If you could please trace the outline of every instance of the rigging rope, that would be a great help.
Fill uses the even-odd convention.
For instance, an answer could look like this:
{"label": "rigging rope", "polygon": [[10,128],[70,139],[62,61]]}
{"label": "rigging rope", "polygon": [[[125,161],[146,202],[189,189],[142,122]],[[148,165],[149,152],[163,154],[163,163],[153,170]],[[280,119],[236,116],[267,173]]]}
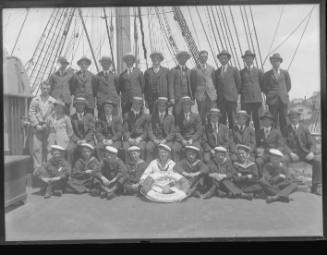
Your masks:
{"label": "rigging rope", "polygon": [[236,24],[234,19],[234,15],[233,15],[231,7],[229,5],[229,9],[232,20],[233,25],[234,29],[238,44],[240,52],[241,57],[243,53],[239,37]]}
{"label": "rigging rope", "polygon": [[221,47],[224,48],[225,48],[224,43],[223,45],[223,41],[221,37],[217,23],[213,10],[213,8],[209,8],[211,9],[211,15],[212,15],[216,30],[219,40],[221,44]]}
{"label": "rigging rope", "polygon": [[143,21],[141,15],[141,9],[142,8],[138,7],[138,11],[140,26],[141,33],[142,45],[143,50],[144,58],[146,62],[146,68],[148,69],[147,52],[147,50],[145,44],[145,38],[143,26]]}
{"label": "rigging rope", "polygon": [[251,48],[248,36],[248,33],[246,27],[244,18],[241,6],[239,6],[239,8],[241,15],[243,25],[246,37],[247,45],[248,45],[248,49],[249,49]]}
{"label": "rigging rope", "polygon": [[[208,6],[206,6],[206,9],[207,11],[210,24],[210,26],[213,36],[214,34],[214,39],[216,46],[216,47],[218,51],[219,52],[220,52],[220,48],[219,47],[218,42],[215,31],[214,30],[213,24],[210,14]],[[216,58],[214,55],[214,59]]]}
{"label": "rigging rope", "polygon": [[103,10],[104,16],[106,29],[107,33],[107,36],[108,38],[110,51],[112,60],[112,65],[114,71],[115,69],[115,64],[113,50],[111,39],[111,38],[108,25],[107,17],[106,12],[104,7]]}
{"label": "rigging rope", "polygon": [[152,25],[150,21],[150,13],[151,7],[150,7],[148,8],[147,9],[147,16],[149,36],[149,43],[151,52],[153,52],[154,51],[152,39],[152,36],[151,36],[153,33],[151,25]]}
{"label": "rigging rope", "polygon": [[23,21],[20,28],[19,32],[17,36],[12,50],[10,55],[13,55],[15,48],[18,42],[24,26],[29,13],[29,9],[28,7]]}
{"label": "rigging rope", "polygon": [[254,21],[254,17],[251,6],[248,8],[250,9],[250,13],[252,22],[255,35],[255,37],[257,45],[259,56],[259,58],[261,66],[262,71],[264,70],[262,58],[259,42],[257,34],[255,25]]}
{"label": "rigging rope", "polygon": [[193,31],[195,35],[196,44],[199,46],[200,45],[199,40],[197,35],[196,30],[192,16],[190,7],[188,5],[187,7],[190,18]]}

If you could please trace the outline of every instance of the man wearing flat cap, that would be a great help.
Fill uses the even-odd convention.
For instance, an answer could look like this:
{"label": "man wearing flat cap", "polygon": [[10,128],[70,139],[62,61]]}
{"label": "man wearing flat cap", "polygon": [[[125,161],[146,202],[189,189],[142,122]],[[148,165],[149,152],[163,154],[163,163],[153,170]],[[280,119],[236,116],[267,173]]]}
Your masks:
{"label": "man wearing flat cap", "polygon": [[262,100],[263,78],[263,73],[259,68],[254,67],[253,62],[256,56],[248,49],[242,57],[245,64],[245,68],[240,71],[241,79],[241,88],[240,92],[241,96],[241,109],[247,111],[252,118],[254,125],[256,134],[260,128],[259,113],[262,106]]}
{"label": "man wearing flat cap", "polygon": [[104,113],[103,107],[103,102],[106,100],[110,100],[116,104],[117,106],[119,102],[118,90],[117,92],[118,86],[118,75],[115,74],[112,69],[112,60],[111,58],[107,56],[103,56],[99,61],[102,67],[102,71],[95,75],[94,84],[94,89],[96,97],[97,102],[98,118],[102,118]]}
{"label": "man wearing flat cap", "polygon": [[119,78],[118,87],[118,91],[121,95],[121,103],[122,111],[123,115],[129,111],[130,111],[131,107],[133,103],[133,97],[143,97],[145,83],[144,80],[144,76],[141,70],[134,66],[136,59],[133,54],[129,53],[124,56],[123,60],[126,64],[127,68],[120,74]]}
{"label": "man wearing flat cap", "polygon": [[321,155],[315,155],[315,142],[308,128],[303,125],[300,121],[301,113],[291,109],[288,115],[290,121],[290,125],[286,129],[287,134],[286,138],[287,152],[288,161],[294,162],[299,161],[303,161],[310,164],[312,167],[312,183],[311,192],[318,195],[322,195],[322,176]]}
{"label": "man wearing flat cap", "polygon": [[191,86],[193,94],[196,99],[198,106],[198,110],[202,120],[202,123],[205,123],[206,117],[207,112],[209,112],[210,108],[215,107],[217,102],[217,92],[214,83],[214,75],[215,69],[211,65],[207,64],[208,56],[208,52],[204,50],[199,52],[199,62],[200,62],[197,66],[192,69],[191,74]]}
{"label": "man wearing flat cap", "polygon": [[74,74],[72,70],[68,68],[69,63],[65,57],[58,57],[58,62],[60,65],[59,69],[49,77],[49,83],[51,87],[50,94],[53,98],[58,99],[62,99],[65,104],[65,113],[70,116],[70,106],[72,101],[71,98],[71,90],[70,83],[72,78]]}
{"label": "man wearing flat cap", "polygon": [[173,145],[175,136],[175,119],[173,115],[168,114],[168,97],[158,97],[156,111],[151,114],[151,116],[148,128],[148,136],[149,140],[146,146],[147,162],[149,162],[156,157],[154,157],[154,153],[157,146],[161,143],[166,144],[170,147]]}
{"label": "man wearing flat cap", "polygon": [[149,110],[151,114],[153,113],[156,101],[160,97],[164,97],[169,98],[168,91],[168,77],[169,69],[161,66],[160,64],[164,58],[161,52],[153,52],[150,56],[152,63],[152,67],[146,70],[144,74],[145,84],[145,88],[144,93],[145,101]]}
{"label": "man wearing flat cap", "polygon": [[228,117],[228,123],[229,128],[233,128],[238,99],[238,94],[240,93],[241,83],[241,79],[239,70],[235,67],[231,66],[229,63],[231,56],[226,50],[222,50],[217,56],[217,57],[221,64],[221,67],[216,70],[215,75],[215,84],[218,96],[218,107],[222,113],[222,123],[226,124],[227,119]]}
{"label": "man wearing flat cap", "polygon": [[264,82],[263,91],[266,96],[266,102],[269,107],[269,109],[273,116],[276,122],[275,124],[279,123],[281,131],[284,137],[286,137],[287,119],[287,109],[289,102],[289,96],[288,94],[291,89],[291,81],[290,76],[287,70],[280,69],[280,65],[283,60],[277,52],[270,57],[270,61],[272,65],[272,69],[268,71],[264,74]]}
{"label": "man wearing flat cap", "polygon": [[89,113],[94,114],[95,103],[94,84],[94,74],[87,70],[91,64],[91,60],[87,57],[83,57],[77,61],[78,66],[79,64],[80,70],[75,73],[71,80],[71,90],[74,97],[78,96],[82,96],[86,98],[87,102],[86,111]]}
{"label": "man wearing flat cap", "polygon": [[169,75],[169,97],[170,103],[174,105],[174,114],[175,118],[181,114],[182,110],[180,99],[185,96],[187,96],[193,99],[191,84],[191,71],[186,65],[187,60],[191,57],[189,53],[185,51],[182,51],[176,54],[176,58],[178,62],[178,65],[170,70]]}
{"label": "man wearing flat cap", "polygon": [[114,147],[119,150],[121,149],[122,133],[123,133],[122,126],[122,122],[121,118],[117,115],[113,114],[113,111],[117,104],[107,99],[102,102],[103,115],[98,119],[96,125],[96,129],[95,133],[97,141],[96,149],[98,158],[101,160],[104,158],[104,152],[105,146],[109,145]]}

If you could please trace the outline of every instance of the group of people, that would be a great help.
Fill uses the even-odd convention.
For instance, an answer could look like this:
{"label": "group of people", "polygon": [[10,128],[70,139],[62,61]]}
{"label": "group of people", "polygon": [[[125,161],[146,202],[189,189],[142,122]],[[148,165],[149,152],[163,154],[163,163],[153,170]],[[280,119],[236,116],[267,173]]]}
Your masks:
{"label": "group of people", "polygon": [[[302,160],[312,165],[312,183],[311,192],[321,196],[321,161],[318,155],[314,155],[314,141],[308,129],[300,123],[300,113],[293,110],[288,111],[287,107],[289,100],[288,92],[291,88],[290,76],[287,71],[280,69],[282,59],[278,53],[270,57],[272,69],[265,73],[253,66],[255,55],[249,50],[242,56],[246,67],[240,71],[228,63],[232,55],[223,49],[217,56],[222,66],[216,70],[207,63],[208,51],[199,52],[198,64],[191,70],[185,65],[190,56],[188,52],[181,51],[175,56],[179,64],[170,70],[160,65],[164,58],[160,52],[154,52],[150,55],[153,66],[143,73],[135,66],[135,56],[128,54],[123,57],[127,67],[119,76],[114,73],[110,57],[102,57],[100,60],[103,70],[95,75],[87,70],[91,63],[90,59],[83,57],[76,63],[80,66],[80,71],[74,72],[68,68],[69,62],[64,57],[59,57],[60,69],[40,84],[41,94],[35,97],[30,104],[29,116],[32,130],[32,143],[31,152],[34,162],[34,173],[46,184],[45,197],[49,197],[55,193],[61,195],[63,191],[78,193],[88,192],[92,195],[110,198],[120,194],[144,194],[151,186],[148,176],[152,173],[166,171],[177,171],[189,181],[188,196],[207,198],[216,195],[222,197],[238,197],[250,199],[256,196],[266,196],[267,202],[278,201],[289,201],[289,194],[297,188],[287,168],[289,162]],[[269,111],[262,113],[262,94],[265,95]],[[191,110],[196,101],[198,108],[198,114]],[[242,110],[236,111],[239,97]],[[71,106],[75,108],[75,113],[70,115]],[[121,108],[122,116],[118,113]]]}

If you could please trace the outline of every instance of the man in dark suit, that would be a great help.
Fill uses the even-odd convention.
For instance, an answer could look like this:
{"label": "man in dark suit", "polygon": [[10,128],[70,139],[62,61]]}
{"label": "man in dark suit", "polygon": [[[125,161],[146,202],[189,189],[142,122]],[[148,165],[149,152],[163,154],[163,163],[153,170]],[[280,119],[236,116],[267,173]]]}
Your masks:
{"label": "man in dark suit", "polygon": [[181,101],[180,101],[182,97],[187,96],[193,99],[191,85],[191,71],[186,65],[187,60],[191,57],[189,53],[185,51],[182,51],[175,55],[178,62],[177,66],[170,70],[168,78],[169,80],[169,99],[171,104],[174,105],[174,115],[176,119],[180,115],[182,111],[181,106]]}
{"label": "man in dark suit", "polygon": [[176,119],[176,142],[173,146],[173,156],[175,162],[179,161],[182,148],[187,145],[191,145],[195,142],[200,143],[202,134],[203,133],[201,119],[199,115],[195,113],[191,112],[191,107],[193,103],[190,97],[186,96],[181,99],[183,113],[180,117]]}
{"label": "man in dark suit", "polygon": [[127,69],[120,74],[119,79],[119,83],[118,90],[121,95],[121,101],[122,113],[124,114],[130,111],[131,107],[133,103],[133,97],[143,97],[145,83],[143,74],[141,70],[134,66],[136,58],[133,54],[126,54],[123,59],[127,66]]}
{"label": "man in dark suit", "polygon": [[321,187],[322,179],[321,155],[315,155],[314,152],[315,148],[315,144],[310,132],[308,128],[304,126],[300,123],[300,113],[296,111],[292,110],[288,114],[291,124],[286,128],[287,133],[286,140],[288,160],[293,162],[298,161],[303,161],[312,165],[312,183],[311,192],[315,194],[322,195]]}
{"label": "man in dark suit", "polygon": [[91,64],[91,60],[86,57],[83,57],[76,62],[80,66],[80,70],[75,73],[71,80],[71,91],[73,96],[74,94],[74,97],[81,96],[85,97],[88,103],[86,106],[86,112],[93,114],[94,114],[95,103],[94,86],[94,74],[89,71],[88,70],[88,69]]}
{"label": "man in dark suit", "polygon": [[268,71],[264,74],[264,83],[263,90],[266,96],[266,103],[268,104],[270,112],[271,112],[276,122],[279,121],[280,128],[282,133],[285,138],[287,134],[286,130],[287,126],[287,108],[289,101],[289,97],[288,93],[291,88],[291,83],[290,76],[287,70],[280,69],[280,65],[283,60],[278,53],[277,53],[270,57],[270,59],[272,66],[272,70]]}
{"label": "man in dark suit", "polygon": [[222,66],[215,72],[215,83],[218,96],[218,107],[222,113],[222,123],[226,124],[227,118],[228,116],[228,124],[229,128],[233,128],[238,98],[238,94],[240,93],[241,83],[241,79],[239,70],[228,63],[231,57],[231,55],[225,50],[221,51],[217,56]]}
{"label": "man in dark suit", "polygon": [[259,69],[253,66],[253,62],[256,55],[249,50],[248,49],[242,57],[245,63],[245,68],[241,70],[240,75],[241,73],[241,91],[240,89],[241,97],[241,109],[247,111],[252,118],[254,126],[256,133],[260,129],[259,114],[262,104],[262,99],[263,77],[263,72]]}
{"label": "man in dark suit", "polygon": [[[103,103],[104,101],[109,100],[115,103],[115,108],[119,103],[119,98],[117,90],[118,90],[118,77],[111,69],[112,61],[110,57],[104,56],[99,60],[103,70],[98,73],[95,77],[94,82],[94,93],[96,96],[97,101],[98,119],[102,119],[104,114]],[[114,109],[114,113],[117,113],[117,109]]]}
{"label": "man in dark suit", "polygon": [[214,83],[214,73],[215,69],[211,65],[207,64],[208,55],[207,51],[204,50],[199,52],[199,63],[196,67],[192,69],[191,74],[191,86],[193,94],[197,101],[199,114],[202,120],[202,124],[206,122],[206,115],[212,107],[216,107],[217,96],[217,92]]}
{"label": "man in dark suit", "polygon": [[130,111],[124,114],[123,129],[123,146],[125,154],[125,162],[128,162],[129,158],[128,148],[133,145],[138,146],[141,150],[141,156],[144,160],[145,156],[145,150],[147,134],[149,118],[148,114],[143,112],[143,97],[134,97],[133,100],[132,107]]}
{"label": "man in dark suit", "polygon": [[172,147],[174,141],[175,135],[175,117],[167,113],[168,98],[164,97],[159,97],[157,101],[158,108],[157,112],[153,112],[151,116],[150,122],[148,128],[148,136],[149,140],[147,143],[146,148],[147,162],[150,162],[154,157],[154,152],[156,148],[159,144],[166,144],[170,147]]}
{"label": "man in dark suit", "polygon": [[119,150],[121,149],[122,135],[122,122],[119,116],[113,114],[113,110],[117,103],[111,101],[108,99],[102,102],[103,115],[96,124],[96,133],[95,133],[97,141],[96,149],[98,158],[103,161],[105,146],[109,145],[114,147]]}
{"label": "man in dark suit", "polygon": [[169,69],[161,66],[160,64],[164,58],[161,52],[154,52],[150,54],[151,61],[152,59],[153,66],[145,71],[144,75],[145,83],[144,95],[147,106],[151,114],[157,110],[154,109],[156,101],[159,97],[164,97],[169,98],[168,91],[168,79]]}
{"label": "man in dark suit", "polygon": [[74,106],[76,109],[76,111],[71,117],[70,116],[73,130],[73,134],[67,148],[67,154],[69,163],[73,166],[75,162],[78,145],[85,142],[94,145],[94,141],[95,121],[93,116],[91,113],[87,113],[85,109],[89,102],[83,97],[79,97],[74,98]]}
{"label": "man in dark suit", "polygon": [[204,161],[207,163],[211,160],[215,153],[215,147],[222,146],[229,149],[230,145],[230,135],[229,130],[224,124],[220,123],[219,119],[220,119],[221,115],[220,110],[216,108],[212,108],[209,113],[208,116],[208,120],[205,126],[204,131],[202,142],[202,145],[204,153]]}

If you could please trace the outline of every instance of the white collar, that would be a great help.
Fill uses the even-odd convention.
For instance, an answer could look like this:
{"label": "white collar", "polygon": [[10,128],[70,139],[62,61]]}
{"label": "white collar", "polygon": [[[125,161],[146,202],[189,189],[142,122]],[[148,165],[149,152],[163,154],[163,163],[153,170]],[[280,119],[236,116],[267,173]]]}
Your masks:
{"label": "white collar", "polygon": [[272,68],[273,72],[279,74],[280,74],[280,69],[279,67],[276,71],[274,68]]}
{"label": "white collar", "polygon": [[156,73],[160,71],[161,67],[160,65],[156,67],[154,65],[153,67],[153,71]]}
{"label": "white collar", "polygon": [[140,114],[141,111],[136,112],[133,108],[131,109],[132,111],[135,115],[135,116],[139,114]]}

